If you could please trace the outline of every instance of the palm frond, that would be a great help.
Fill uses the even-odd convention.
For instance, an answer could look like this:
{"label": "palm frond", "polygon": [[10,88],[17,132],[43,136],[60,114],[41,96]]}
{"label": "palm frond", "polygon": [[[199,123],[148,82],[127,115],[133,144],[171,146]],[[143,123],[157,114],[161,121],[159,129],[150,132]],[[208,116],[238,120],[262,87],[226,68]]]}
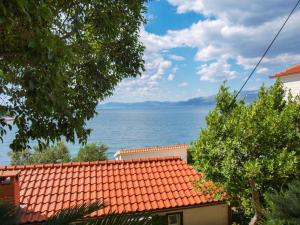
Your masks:
{"label": "palm frond", "polygon": [[[101,217],[96,218],[92,218],[84,217],[94,212],[103,208],[104,204],[101,202],[95,202],[93,203],[88,203],[80,205],[75,206],[61,210],[57,213],[51,217],[46,220],[42,225],[68,225],[72,224],[81,225],[150,225],[155,224],[157,217],[152,215],[152,213],[148,212],[144,213],[120,214],[116,214],[111,212]],[[17,225],[21,217],[21,212],[19,208],[11,204],[1,201],[0,202],[0,217],[1,225]]]}
{"label": "palm frond", "polygon": [[108,213],[110,214],[88,221],[87,223],[83,222],[82,225],[152,225],[154,218],[151,213],[142,213],[122,214],[118,214]]}
{"label": "palm frond", "polygon": [[19,220],[21,216],[20,209],[14,205],[3,201],[0,201],[0,217],[1,225],[14,225],[18,224]]}
{"label": "palm frond", "polygon": [[58,225],[56,224],[63,225],[68,225],[84,218],[85,216],[103,208],[104,204],[101,202],[96,202],[92,203],[87,203],[75,206],[65,209],[61,210],[57,213],[51,217],[47,219],[47,221],[43,224],[46,225]]}

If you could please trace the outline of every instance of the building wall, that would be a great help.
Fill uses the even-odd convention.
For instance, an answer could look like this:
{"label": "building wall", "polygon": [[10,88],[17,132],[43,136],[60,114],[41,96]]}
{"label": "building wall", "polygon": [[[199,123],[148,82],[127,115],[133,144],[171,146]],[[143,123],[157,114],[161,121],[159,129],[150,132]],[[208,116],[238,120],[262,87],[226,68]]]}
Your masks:
{"label": "building wall", "polygon": [[292,96],[300,95],[300,73],[298,74],[291,75],[287,76],[284,76],[280,78],[284,85],[284,87],[288,92],[290,89]]}
{"label": "building wall", "polygon": [[183,213],[183,225],[229,225],[229,210],[227,205],[225,204],[217,204],[219,205],[204,206],[195,208],[191,208],[163,213],[160,213],[160,215],[165,215],[170,213],[181,212]]}
{"label": "building wall", "polygon": [[179,149],[166,150],[152,151],[143,152],[124,154],[116,154],[115,157],[118,160],[134,159],[143,158],[152,158],[163,157],[178,156],[182,159],[187,162],[187,149],[185,148],[181,148]]}

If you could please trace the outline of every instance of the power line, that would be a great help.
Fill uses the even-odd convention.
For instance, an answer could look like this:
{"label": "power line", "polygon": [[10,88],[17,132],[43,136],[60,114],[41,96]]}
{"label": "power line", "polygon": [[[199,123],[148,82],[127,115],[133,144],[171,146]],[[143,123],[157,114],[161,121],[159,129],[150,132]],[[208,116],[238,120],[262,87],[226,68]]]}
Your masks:
{"label": "power line", "polygon": [[300,0],[298,0],[298,1],[290,13],[281,27],[271,42],[268,47],[265,51],[264,53],[254,68],[251,72],[247,79],[246,79],[244,83],[233,99],[231,104],[233,104],[240,93],[252,76],[264,58],[268,52],[279,35],[290,18],[298,6],[300,2]]}

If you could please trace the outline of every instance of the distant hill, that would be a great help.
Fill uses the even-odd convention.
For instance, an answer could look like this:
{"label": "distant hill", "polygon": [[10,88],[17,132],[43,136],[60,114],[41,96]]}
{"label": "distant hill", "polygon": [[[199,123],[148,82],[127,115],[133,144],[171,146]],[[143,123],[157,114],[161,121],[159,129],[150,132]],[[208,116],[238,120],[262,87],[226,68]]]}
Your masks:
{"label": "distant hill", "polygon": [[[175,102],[167,101],[153,101],[137,102],[129,103],[115,102],[111,102],[100,105],[99,106],[100,108],[109,109],[119,109],[140,108],[164,108],[181,107],[202,106],[213,106],[215,103],[215,96],[210,96],[206,97],[200,97],[189,99],[185,101],[179,101]],[[245,98],[247,103],[253,101],[257,96],[257,91],[243,91],[245,92],[241,92],[239,98]]]}

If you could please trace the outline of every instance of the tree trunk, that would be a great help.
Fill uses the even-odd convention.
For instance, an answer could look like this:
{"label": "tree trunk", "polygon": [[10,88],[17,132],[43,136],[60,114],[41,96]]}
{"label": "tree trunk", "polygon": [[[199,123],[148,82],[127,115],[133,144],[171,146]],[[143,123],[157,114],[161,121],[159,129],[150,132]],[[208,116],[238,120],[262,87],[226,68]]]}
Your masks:
{"label": "tree trunk", "polygon": [[260,199],[260,195],[258,191],[256,189],[256,183],[254,179],[250,179],[249,181],[252,191],[252,203],[255,210],[255,214],[251,220],[249,224],[250,225],[257,225],[258,223],[258,221],[260,221],[262,217],[262,211]]}

